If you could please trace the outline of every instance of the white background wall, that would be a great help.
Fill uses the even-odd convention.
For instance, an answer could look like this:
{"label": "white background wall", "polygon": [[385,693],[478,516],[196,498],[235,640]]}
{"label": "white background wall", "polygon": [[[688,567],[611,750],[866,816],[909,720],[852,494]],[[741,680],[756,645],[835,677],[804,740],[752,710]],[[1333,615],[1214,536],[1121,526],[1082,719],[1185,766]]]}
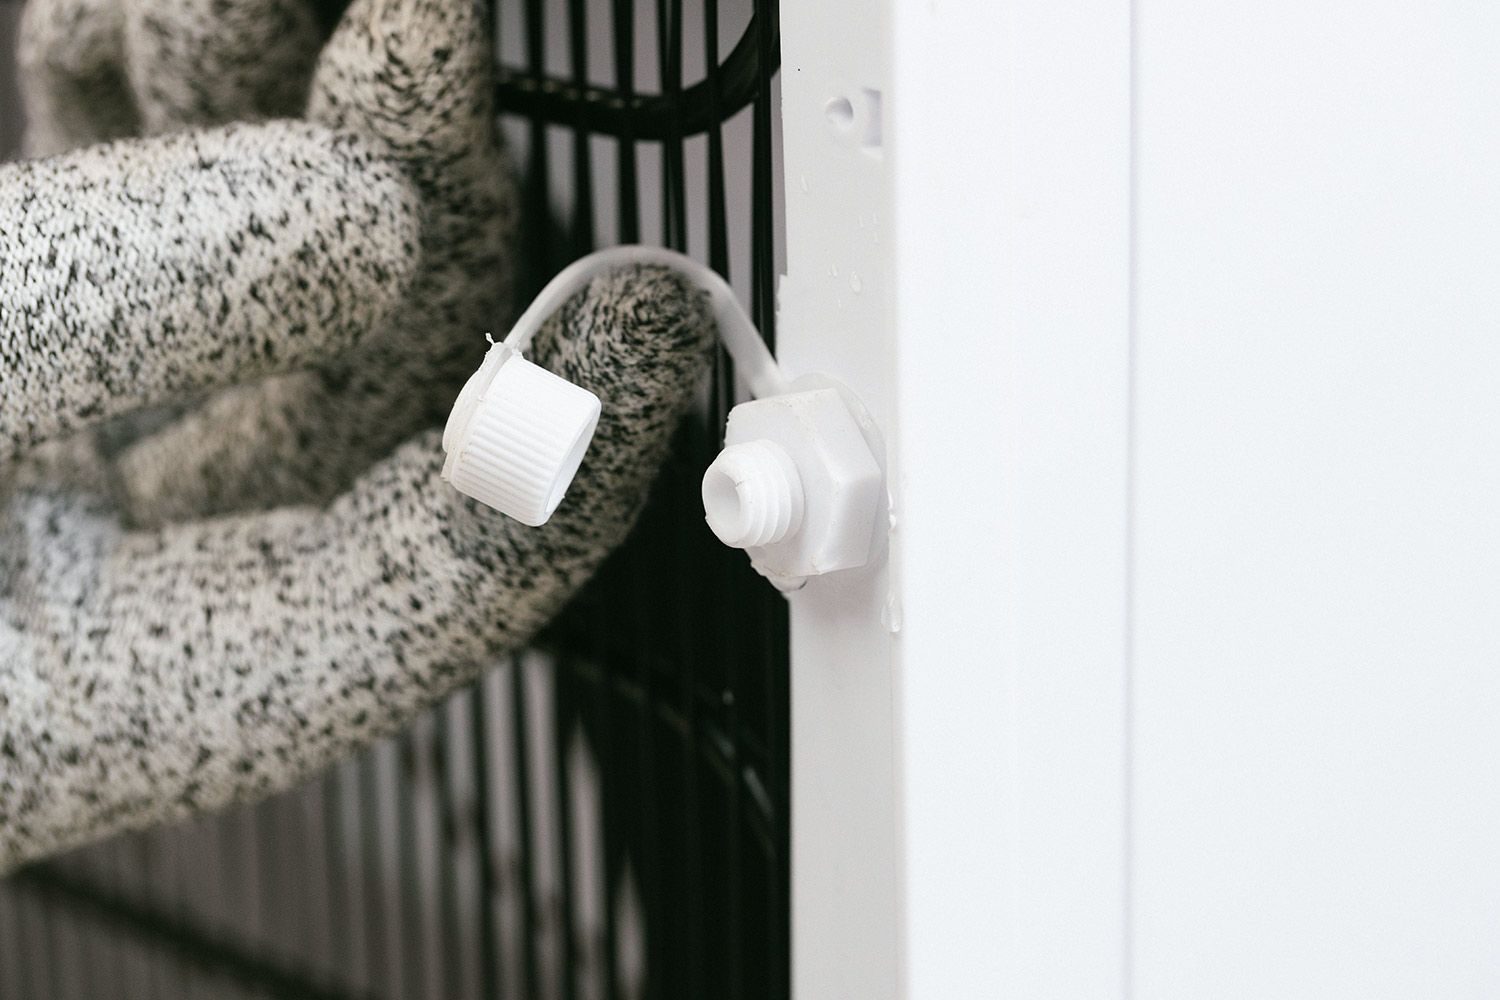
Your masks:
{"label": "white background wall", "polygon": [[[1500,995],[1500,58],[1500,7],[1458,0],[1275,0],[1235,5],[1173,0],[889,1],[853,28],[845,1],[787,4],[788,178],[812,177],[807,198],[789,183],[789,301],[814,322],[785,325],[787,357],[816,360],[872,397],[894,446],[897,521],[889,579],[903,625],[893,637],[876,618],[883,580],[795,599],[796,780],[814,807],[797,811],[799,880],[798,959],[800,997],[975,998],[1492,998]],[[832,141],[821,108],[857,86],[880,86],[887,104],[880,174]],[[866,296],[888,296],[890,312],[857,309],[835,279],[870,251],[870,225],[846,202],[857,189],[893,221],[874,227],[887,270],[862,271]],[[895,344],[885,368],[870,361],[870,345]]]}
{"label": "white background wall", "polygon": [[1136,15],[1135,385],[1132,898],[1137,996],[1146,997],[1492,997],[1500,995],[1500,113],[1500,7],[1450,0],[1306,3],[1276,0],[1210,9],[1189,0],[1139,0]]}

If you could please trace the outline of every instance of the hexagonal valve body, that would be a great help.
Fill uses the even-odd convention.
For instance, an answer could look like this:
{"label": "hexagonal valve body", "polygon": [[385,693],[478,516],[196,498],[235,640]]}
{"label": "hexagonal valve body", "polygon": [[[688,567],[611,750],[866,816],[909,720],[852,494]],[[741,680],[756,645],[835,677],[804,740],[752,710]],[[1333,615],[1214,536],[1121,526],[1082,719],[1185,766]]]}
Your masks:
{"label": "hexagonal valve body", "polygon": [[742,404],[730,413],[724,451],[704,475],[703,498],[709,526],[726,545],[746,549],[756,569],[784,589],[794,589],[809,577],[863,566],[871,559],[882,495],[883,471],[851,403],[838,388],[828,386],[795,391]]}

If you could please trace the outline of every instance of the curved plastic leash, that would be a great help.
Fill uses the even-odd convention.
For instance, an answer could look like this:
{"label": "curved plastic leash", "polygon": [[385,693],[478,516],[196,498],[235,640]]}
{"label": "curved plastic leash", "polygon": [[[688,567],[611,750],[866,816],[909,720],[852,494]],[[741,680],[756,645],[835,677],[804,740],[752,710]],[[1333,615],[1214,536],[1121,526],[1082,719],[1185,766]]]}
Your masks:
{"label": "curved plastic leash", "polygon": [[656,265],[667,267],[686,277],[709,295],[722,342],[735,363],[737,373],[745,380],[756,399],[778,395],[787,391],[787,383],[778,364],[730,287],[718,273],[686,255],[662,248],[628,245],[598,251],[571,264],[552,279],[513,326],[504,343],[518,354],[524,354],[542,324],[590,281],[603,274],[623,266]]}

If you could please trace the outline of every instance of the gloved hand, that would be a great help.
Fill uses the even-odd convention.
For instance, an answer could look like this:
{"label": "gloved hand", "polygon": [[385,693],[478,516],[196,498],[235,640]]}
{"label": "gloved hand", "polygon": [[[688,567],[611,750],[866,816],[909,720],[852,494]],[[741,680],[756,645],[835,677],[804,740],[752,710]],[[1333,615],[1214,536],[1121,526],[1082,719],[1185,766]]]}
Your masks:
{"label": "gloved hand", "polygon": [[27,153],[34,156],[50,155],[102,141],[144,133],[154,135],[186,128],[301,114],[322,36],[307,0],[30,0],[20,20],[19,59],[27,121]]}
{"label": "gloved hand", "polygon": [[[0,468],[0,870],[104,835],[279,790],[404,721],[535,634],[628,530],[702,371],[713,320],[697,292],[665,270],[634,267],[597,280],[551,320],[536,342],[536,360],[600,394],[604,410],[594,444],[567,499],[545,528],[526,528],[467,501],[439,481],[441,418],[483,353],[485,322],[503,299],[502,250],[512,228],[513,203],[495,135],[484,36],[468,0],[356,0],[319,60],[307,122],[272,122],[119,143],[0,170],[0,448],[17,456]],[[202,403],[116,454],[82,429],[118,413],[194,398]]]}

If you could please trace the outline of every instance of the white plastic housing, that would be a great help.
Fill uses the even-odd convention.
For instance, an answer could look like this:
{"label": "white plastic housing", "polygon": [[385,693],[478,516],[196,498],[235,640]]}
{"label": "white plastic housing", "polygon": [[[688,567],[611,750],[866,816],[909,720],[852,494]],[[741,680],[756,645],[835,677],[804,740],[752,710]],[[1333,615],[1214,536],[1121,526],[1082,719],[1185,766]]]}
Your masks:
{"label": "white plastic housing", "polygon": [[463,493],[529,526],[542,526],[558,508],[585,455],[602,411],[598,396],[532,363],[503,344],[494,346],[461,392],[444,432],[443,445],[447,454],[442,478]]}
{"label": "white plastic housing", "polygon": [[724,451],[704,475],[703,496],[709,526],[725,544],[746,550],[757,570],[781,586],[795,586],[809,577],[862,566],[870,561],[881,503],[883,471],[854,413],[838,388],[822,387],[787,393],[742,404],[730,413]]}

